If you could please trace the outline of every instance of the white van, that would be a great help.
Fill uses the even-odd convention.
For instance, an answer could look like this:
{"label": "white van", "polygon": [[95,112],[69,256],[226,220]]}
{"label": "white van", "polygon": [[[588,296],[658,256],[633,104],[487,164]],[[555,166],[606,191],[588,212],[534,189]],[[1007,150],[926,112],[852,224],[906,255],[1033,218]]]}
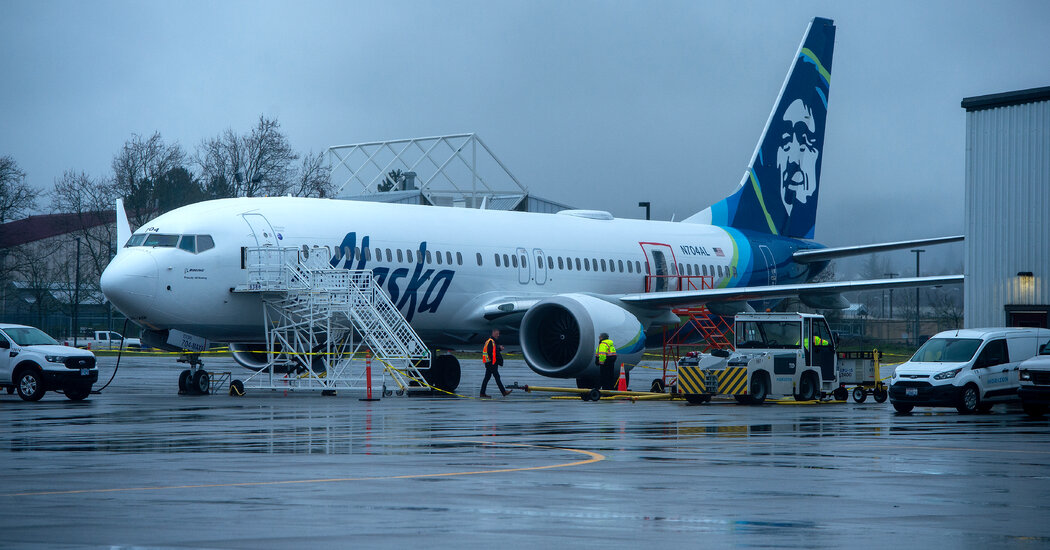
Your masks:
{"label": "white van", "polygon": [[898,366],[891,381],[889,395],[892,405],[898,412],[908,413],[916,406],[938,406],[955,407],[961,413],[987,412],[997,403],[1018,400],[1019,376],[1019,363],[1036,355],[1050,336],[1050,329],[1028,328],[986,328],[953,330],[938,333],[919,348],[910,360]]}
{"label": "white van", "polygon": [[1050,408],[1050,340],[1042,345],[1039,355],[1023,362],[1019,368],[1020,385],[1019,394],[1025,412],[1030,416],[1039,417],[1045,415]]}

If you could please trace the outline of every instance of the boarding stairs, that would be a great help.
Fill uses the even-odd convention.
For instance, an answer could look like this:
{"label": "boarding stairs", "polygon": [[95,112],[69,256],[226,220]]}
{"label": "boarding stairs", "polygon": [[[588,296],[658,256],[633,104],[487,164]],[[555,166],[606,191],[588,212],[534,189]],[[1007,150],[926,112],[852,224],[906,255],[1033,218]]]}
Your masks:
{"label": "boarding stairs", "polygon": [[326,246],[300,249],[265,246],[245,249],[246,283],[236,286],[234,292],[258,293],[262,299],[268,359],[267,365],[244,381],[245,387],[278,390],[367,390],[369,386],[380,394],[427,388],[410,382],[423,379],[418,367],[430,364],[430,351],[375,280],[371,270],[351,270],[331,267],[331,252]]}

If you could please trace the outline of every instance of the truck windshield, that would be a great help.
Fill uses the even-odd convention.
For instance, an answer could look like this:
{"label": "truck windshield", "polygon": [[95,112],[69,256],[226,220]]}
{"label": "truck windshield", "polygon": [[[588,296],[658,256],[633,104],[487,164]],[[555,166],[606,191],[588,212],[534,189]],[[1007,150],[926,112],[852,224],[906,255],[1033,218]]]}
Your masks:
{"label": "truck windshield", "polygon": [[7,328],[3,330],[9,338],[21,346],[40,345],[59,345],[58,342],[42,331],[36,328],[30,327],[20,327],[18,328]]}
{"label": "truck windshield", "polygon": [[1040,355],[1050,355],[1050,341],[1048,341],[1042,345],[1040,349]]}
{"label": "truck windshield", "polygon": [[911,362],[968,362],[974,355],[982,341],[978,339],[944,338],[934,338],[927,341],[911,358]]}
{"label": "truck windshield", "polygon": [[736,332],[737,349],[747,348],[758,349],[780,348],[789,349],[798,348],[800,344],[801,323],[797,321],[743,321],[736,324]]}

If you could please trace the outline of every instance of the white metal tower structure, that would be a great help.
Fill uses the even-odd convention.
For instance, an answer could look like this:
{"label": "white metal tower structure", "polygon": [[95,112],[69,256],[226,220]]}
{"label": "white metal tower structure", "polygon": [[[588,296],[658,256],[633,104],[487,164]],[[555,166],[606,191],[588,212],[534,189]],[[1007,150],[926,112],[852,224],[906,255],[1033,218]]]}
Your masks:
{"label": "white metal tower structure", "polygon": [[370,361],[373,388],[386,387],[385,381],[390,377],[399,390],[409,390],[411,378],[423,381],[418,365],[430,363],[430,351],[374,280],[371,270],[334,269],[328,262],[332,252],[326,248],[300,249],[265,246],[246,249],[247,283],[234,288],[236,292],[260,293],[263,301],[268,360],[267,367],[252,374],[244,383],[247,387],[266,389],[294,389],[333,391],[341,389],[360,390],[367,388],[366,368]]}
{"label": "white metal tower structure", "polygon": [[391,171],[398,171],[405,176],[398,181],[388,180],[396,186],[390,191],[415,191],[422,194],[431,205],[480,207],[486,199],[490,207],[494,199],[514,198],[519,201],[528,194],[527,190],[475,133],[371,142],[348,145],[332,146],[327,150],[337,197],[378,193],[381,185],[386,182]]}

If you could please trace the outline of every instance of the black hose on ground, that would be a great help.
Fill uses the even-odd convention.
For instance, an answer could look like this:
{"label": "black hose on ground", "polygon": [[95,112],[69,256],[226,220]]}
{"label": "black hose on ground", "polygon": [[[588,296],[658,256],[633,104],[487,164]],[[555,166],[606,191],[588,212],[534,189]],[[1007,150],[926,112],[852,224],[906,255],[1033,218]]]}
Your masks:
{"label": "black hose on ground", "polygon": [[[102,387],[92,391],[93,394],[100,394],[104,389],[110,385],[119,369],[120,360],[122,356],[123,350],[125,348],[127,339],[124,335],[124,339],[118,351],[117,361],[113,372],[110,379]],[[121,334],[126,335],[127,333],[127,327],[128,319],[125,319]]]}

